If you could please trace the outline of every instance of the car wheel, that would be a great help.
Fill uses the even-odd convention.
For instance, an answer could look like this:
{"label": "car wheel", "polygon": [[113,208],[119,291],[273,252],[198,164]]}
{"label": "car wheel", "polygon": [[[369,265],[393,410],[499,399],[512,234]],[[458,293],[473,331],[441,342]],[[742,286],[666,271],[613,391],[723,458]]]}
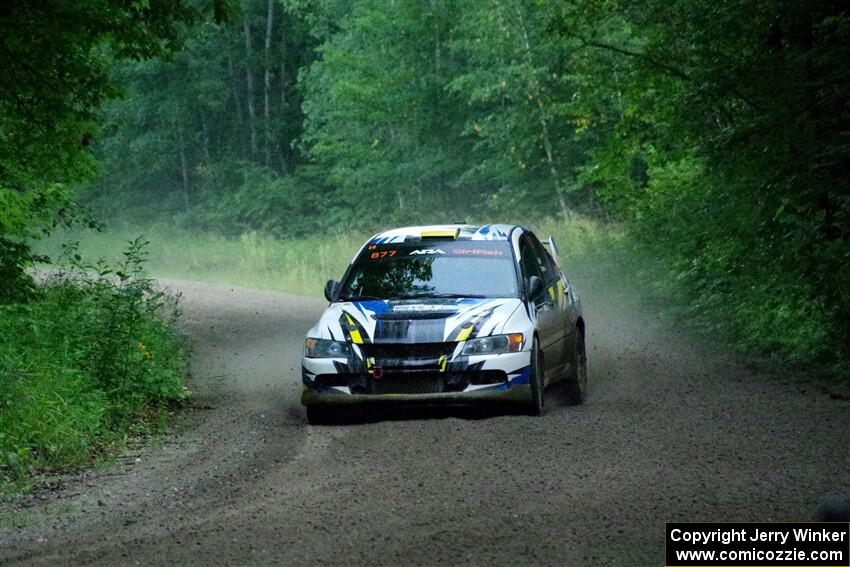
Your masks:
{"label": "car wheel", "polygon": [[541,358],[539,346],[536,339],[535,339],[532,345],[529,382],[531,387],[531,399],[528,410],[530,415],[535,416],[541,416],[544,412],[544,371],[541,362]]}
{"label": "car wheel", "polygon": [[573,361],[566,384],[567,403],[574,405],[579,405],[585,401],[587,389],[587,363],[584,331],[579,327],[575,333],[575,341]]}
{"label": "car wheel", "polygon": [[336,408],[321,406],[307,406],[306,409],[308,423],[312,425],[331,425],[337,423],[339,418]]}

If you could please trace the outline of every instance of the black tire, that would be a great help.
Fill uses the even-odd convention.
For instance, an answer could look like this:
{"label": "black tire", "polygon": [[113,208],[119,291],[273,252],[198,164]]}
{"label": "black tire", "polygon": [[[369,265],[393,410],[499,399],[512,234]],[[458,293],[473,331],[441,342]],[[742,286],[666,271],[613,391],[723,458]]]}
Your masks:
{"label": "black tire", "polygon": [[339,419],[339,415],[335,408],[323,406],[307,406],[306,409],[308,423],[312,425],[332,425],[338,423]]}
{"label": "black tire", "polygon": [[540,350],[536,338],[532,345],[529,382],[531,387],[531,400],[528,406],[528,413],[532,416],[541,416],[545,412],[544,399],[544,371],[541,362]]}
{"label": "black tire", "polygon": [[584,332],[581,328],[577,328],[575,333],[574,350],[573,358],[566,384],[566,400],[569,405],[580,405],[585,401],[587,390],[587,363],[585,339]]}

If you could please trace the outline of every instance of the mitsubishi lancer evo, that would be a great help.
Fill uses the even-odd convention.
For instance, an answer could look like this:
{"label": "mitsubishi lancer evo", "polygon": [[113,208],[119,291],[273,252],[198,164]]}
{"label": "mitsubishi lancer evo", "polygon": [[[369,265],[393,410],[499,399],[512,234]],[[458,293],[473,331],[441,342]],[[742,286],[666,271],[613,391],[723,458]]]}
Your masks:
{"label": "mitsubishi lancer evo", "polygon": [[340,281],[327,281],[324,297],[331,303],[306,336],[302,370],[302,404],[306,406],[308,421],[314,424],[335,422],[350,403],[459,404],[505,401],[523,404],[530,415],[540,415],[544,409],[544,388],[560,381],[567,400],[575,405],[584,402],[587,386],[585,327],[580,300],[559,266],[556,244],[550,237],[544,246],[528,228],[498,224],[478,226],[461,224],[400,228],[377,234],[361,247]]}

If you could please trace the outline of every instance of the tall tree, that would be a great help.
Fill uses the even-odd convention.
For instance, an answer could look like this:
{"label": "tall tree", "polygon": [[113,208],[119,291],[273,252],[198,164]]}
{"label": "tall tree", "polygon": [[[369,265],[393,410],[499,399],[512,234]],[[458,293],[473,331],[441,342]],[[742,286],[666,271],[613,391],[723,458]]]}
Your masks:
{"label": "tall tree", "polygon": [[267,0],[267,7],[266,28],[264,48],[264,58],[263,62],[264,68],[264,144],[265,164],[268,168],[271,164],[272,140],[271,108],[270,108],[272,69],[271,53],[272,47],[272,36],[274,25],[274,7],[276,0]]}
{"label": "tall tree", "polygon": [[246,82],[246,97],[248,113],[248,123],[251,154],[253,158],[258,152],[257,134],[256,129],[255,93],[254,74],[254,53],[252,43],[252,33],[249,19],[245,17],[242,22],[243,28],[245,47],[245,59],[248,63],[245,68]]}

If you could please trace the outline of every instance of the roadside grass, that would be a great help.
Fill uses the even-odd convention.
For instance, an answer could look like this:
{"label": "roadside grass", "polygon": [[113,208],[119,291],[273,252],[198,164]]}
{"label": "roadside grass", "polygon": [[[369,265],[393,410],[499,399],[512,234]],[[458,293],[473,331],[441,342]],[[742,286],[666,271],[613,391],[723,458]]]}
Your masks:
{"label": "roadside grass", "polygon": [[112,261],[120,256],[122,247],[142,233],[149,242],[150,259],[146,269],[155,277],[192,280],[282,291],[299,295],[320,296],[327,279],[340,279],[356,251],[370,235],[365,233],[321,235],[300,239],[280,240],[249,231],[236,238],[229,238],[207,233],[178,232],[171,229],[159,227],[140,228],[124,228],[100,233],[92,231],[58,233],[45,241],[36,243],[35,249],[53,258],[60,254],[62,242],[78,241],[81,253],[88,257]]}
{"label": "roadside grass", "polygon": [[164,429],[172,409],[189,394],[182,384],[189,354],[175,326],[179,315],[176,299],[156,289],[141,269],[145,259],[144,243],[137,238],[123,253],[123,259],[113,269],[102,263],[88,265],[74,248],[66,249],[66,264],[44,279],[27,301],[0,306],[0,492],[13,493],[29,488],[39,476],[95,465],[113,457],[130,441]]}

